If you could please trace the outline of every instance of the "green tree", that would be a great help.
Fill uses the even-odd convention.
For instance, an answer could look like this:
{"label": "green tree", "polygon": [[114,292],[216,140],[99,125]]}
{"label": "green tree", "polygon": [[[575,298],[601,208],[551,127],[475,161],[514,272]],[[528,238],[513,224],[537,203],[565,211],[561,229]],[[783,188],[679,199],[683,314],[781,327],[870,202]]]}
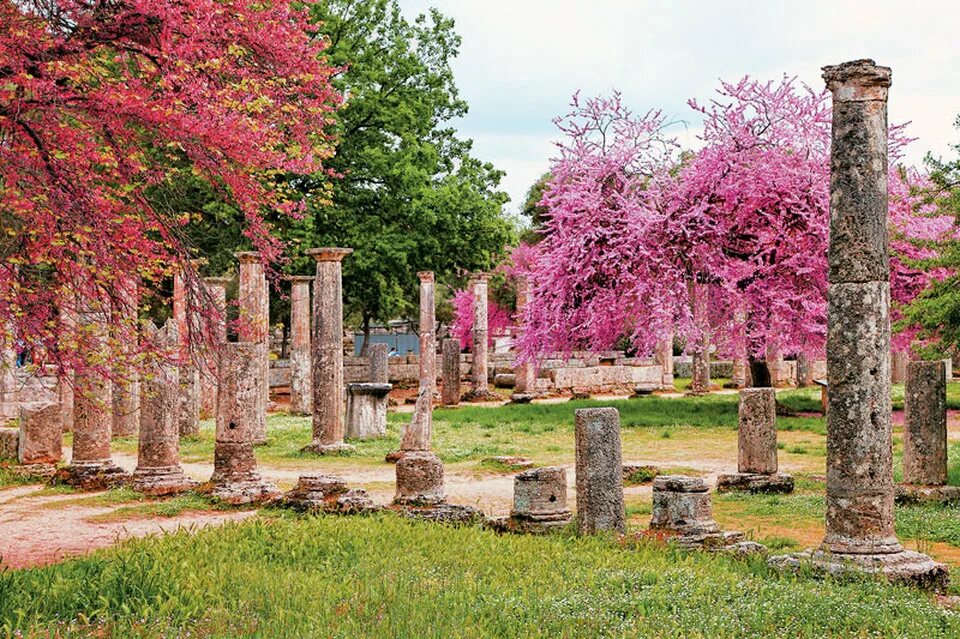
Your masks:
{"label": "green tree", "polygon": [[548,171],[539,177],[531,186],[527,192],[524,203],[520,211],[523,216],[529,219],[530,227],[523,233],[522,240],[530,245],[537,242],[543,237],[538,232],[543,226],[549,213],[547,207],[540,205],[546,187],[552,178],[552,173]]}
{"label": "green tree", "polygon": [[313,266],[299,254],[303,246],[349,246],[356,252],[344,261],[344,298],[347,317],[368,332],[371,323],[411,315],[417,304],[418,271],[433,270],[440,282],[452,283],[466,271],[489,268],[499,259],[505,246],[515,241],[515,229],[502,210],[508,199],[498,188],[503,173],[471,156],[471,141],[458,138],[450,121],[467,113],[467,104],[460,98],[450,65],[461,44],[452,20],[433,10],[410,21],[404,18],[396,0],[329,0],[312,5],[312,16],[319,28],[318,36],[331,40],[326,52],[332,64],[345,69],[334,81],[347,100],[337,115],[338,151],[328,166],[340,175],[329,182],[322,176],[295,184],[296,188],[313,191],[325,183],[332,187],[331,205],[322,200],[310,206],[304,222],[289,231],[293,259],[287,269],[307,273]]}

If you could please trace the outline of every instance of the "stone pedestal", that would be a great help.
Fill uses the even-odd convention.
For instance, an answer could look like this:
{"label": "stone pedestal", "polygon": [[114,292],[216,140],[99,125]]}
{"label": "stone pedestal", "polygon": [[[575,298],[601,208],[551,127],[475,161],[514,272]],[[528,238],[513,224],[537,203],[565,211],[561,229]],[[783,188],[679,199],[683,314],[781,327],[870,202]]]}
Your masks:
{"label": "stone pedestal", "polygon": [[[826,534],[821,548],[807,557],[814,569],[831,573],[852,570],[885,575],[888,579],[939,588],[946,585],[947,569],[924,555],[903,550],[894,532],[890,381],[889,258],[887,167],[887,96],[891,72],[867,59],[824,68],[824,77],[833,95],[833,142],[831,148],[831,189],[827,347],[828,392]],[[770,560],[774,566],[787,568],[795,558]]]}
{"label": "stone pedestal", "polygon": [[43,477],[52,477],[62,459],[62,410],[59,403],[50,403],[41,407],[20,409],[20,426],[18,440],[17,457],[23,473]]}
{"label": "stone pedestal", "polygon": [[[904,408],[903,469],[903,486],[897,488],[897,500],[902,501],[910,500],[908,495],[921,487],[934,487],[945,486],[947,479],[947,420],[945,367],[943,361],[912,361],[907,364]],[[952,490],[935,493],[928,491],[923,501],[932,501],[933,494],[937,494],[946,501],[953,501]]]}
{"label": "stone pedestal", "polygon": [[284,495],[283,505],[298,510],[309,512],[329,512],[341,514],[355,514],[379,511],[364,489],[348,489],[346,483],[342,478],[321,474],[301,475],[296,487]]}
{"label": "stone pedestal", "polygon": [[[176,401],[179,388],[178,368],[165,361],[155,361],[143,382],[139,431],[138,464],[133,476],[133,488],[148,495],[166,495],[179,493],[193,488],[196,483],[186,478],[180,465],[179,454],[179,432],[177,420]],[[169,347],[176,346],[178,339],[175,325],[169,321],[160,333],[159,342]]]}
{"label": "stone pedestal", "polygon": [[405,451],[401,458],[396,463],[396,495],[393,503],[400,505],[427,506],[441,504],[445,500],[444,489],[444,471],[442,462],[436,454],[431,451]]}
{"label": "stone pedestal", "polygon": [[584,535],[608,531],[624,533],[626,529],[622,476],[622,462],[619,413],[615,408],[592,408],[575,410],[576,466],[576,491],[577,523],[579,534]]}
{"label": "stone pedestal", "polygon": [[234,254],[239,263],[238,292],[239,319],[241,324],[240,341],[258,344],[259,348],[254,357],[259,364],[259,370],[252,381],[256,384],[259,392],[255,411],[253,415],[253,443],[257,445],[266,443],[267,439],[266,419],[269,402],[269,289],[260,253],[251,250]]}
{"label": "stone pedestal", "polygon": [[546,467],[524,471],[514,476],[514,502],[510,517],[511,527],[521,532],[539,534],[561,529],[571,522],[571,514],[567,507],[567,491],[566,470],[561,467]]}
{"label": "stone pedestal", "polygon": [[444,406],[457,406],[460,401],[461,376],[460,361],[460,345],[459,340],[452,338],[443,339],[442,349],[443,353],[442,388],[442,402]]}
{"label": "stone pedestal", "polygon": [[187,298],[188,294],[182,272],[177,272],[174,277],[173,315],[180,344],[182,362],[179,370],[178,415],[178,428],[181,437],[190,437],[199,435],[200,395],[200,375],[192,355],[194,342],[196,341],[198,328],[194,312],[190,310]]}
{"label": "stone pedestal", "polygon": [[392,384],[362,383],[355,383],[347,385],[346,426],[346,437],[352,439],[370,439],[384,436],[386,432],[388,396],[392,388]]}
{"label": "stone pedestal", "polygon": [[743,533],[721,530],[713,518],[711,497],[705,482],[700,478],[675,475],[655,477],[653,484],[653,506],[649,534],[688,549],[735,552],[741,554],[765,552],[765,548],[756,542],[745,541]]}
{"label": "stone pedestal", "polygon": [[471,288],[473,292],[473,302],[474,319],[472,335],[473,348],[473,359],[471,371],[471,390],[462,398],[466,401],[491,401],[499,398],[489,390],[488,371],[488,342],[489,338],[488,323],[488,285],[490,277],[488,273],[481,273],[473,276],[471,280]]}
{"label": "stone pedestal", "polygon": [[709,393],[711,387],[710,368],[710,328],[708,311],[709,307],[709,285],[692,281],[687,283],[694,326],[699,332],[699,336],[695,341],[691,349],[692,361],[692,378],[688,393],[696,395]]}
{"label": "stone pedestal", "polygon": [[717,491],[738,490],[753,492],[787,493],[793,491],[793,480],[791,476],[778,473],[776,424],[776,397],[774,388],[751,388],[741,390],[739,395],[738,460],[738,472],[734,474],[726,474],[718,476]]}
{"label": "stone pedestal", "polygon": [[290,365],[291,375],[290,398],[290,413],[296,415],[312,415],[312,405],[313,399],[311,365],[311,309],[310,284],[313,280],[313,276],[297,276],[288,278],[291,282],[291,328]]}
{"label": "stone pedestal", "polygon": [[221,383],[217,406],[214,472],[210,482],[212,489],[211,494],[222,501],[233,505],[270,502],[280,498],[282,494],[274,484],[264,481],[258,473],[253,440],[257,417],[262,398],[261,388],[258,379],[261,372],[260,362],[257,356],[261,347],[257,342],[225,343],[220,360]]}
{"label": "stone pedestal", "polygon": [[227,341],[227,298],[226,287],[231,282],[231,278],[223,277],[206,277],[203,281],[211,301],[215,309],[215,316],[210,319],[212,333],[209,340],[214,348],[204,350],[204,366],[200,376],[200,407],[201,419],[215,418],[219,378],[217,367],[218,354],[215,350]]}
{"label": "stone pedestal", "polygon": [[303,451],[321,454],[338,454],[354,451],[354,447],[344,442],[343,322],[342,315],[342,279],[341,260],[353,251],[347,248],[316,248],[305,252],[316,259],[316,276],[314,285],[312,353],[313,401],[313,441]]}

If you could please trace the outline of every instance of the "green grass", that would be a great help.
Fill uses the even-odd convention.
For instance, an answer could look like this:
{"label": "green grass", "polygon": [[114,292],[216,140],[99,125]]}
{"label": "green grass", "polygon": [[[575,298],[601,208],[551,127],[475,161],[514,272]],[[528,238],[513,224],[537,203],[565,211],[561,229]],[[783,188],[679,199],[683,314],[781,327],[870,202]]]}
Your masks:
{"label": "green grass", "polygon": [[204,511],[228,509],[231,507],[222,505],[209,497],[194,493],[187,493],[165,500],[149,500],[143,497],[140,504],[123,506],[109,512],[87,518],[89,522],[101,523],[158,517],[165,518],[175,517],[189,511]]}
{"label": "green grass", "polygon": [[476,528],[456,529],[386,517],[363,518],[285,518],[227,525],[220,529],[126,542],[119,548],[47,568],[0,573],[0,635],[83,637],[89,636],[146,637],[195,636],[213,638],[260,637],[680,637],[918,637],[932,639],[960,634],[960,616],[936,606],[922,593],[872,582],[840,583],[772,575],[760,560],[741,562],[725,557],[686,553],[643,544],[624,548],[605,538],[499,536]]}

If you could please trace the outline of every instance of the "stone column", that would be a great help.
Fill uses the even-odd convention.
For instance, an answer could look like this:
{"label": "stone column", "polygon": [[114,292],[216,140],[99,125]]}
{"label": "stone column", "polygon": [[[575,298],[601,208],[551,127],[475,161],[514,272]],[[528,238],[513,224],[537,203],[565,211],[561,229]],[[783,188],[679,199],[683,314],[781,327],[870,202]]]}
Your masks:
{"label": "stone column", "polygon": [[767,347],[766,354],[766,361],[770,376],[771,383],[771,387],[775,388],[781,386],[785,381],[782,375],[782,371],[784,359],[778,344],[774,343],[770,343]]}
{"label": "stone column", "polygon": [[733,330],[736,334],[733,336],[736,347],[732,360],[731,387],[739,389],[745,388],[748,384],[748,377],[747,373],[748,369],[747,325],[748,317],[746,310],[742,309],[737,309],[733,315]]}
{"label": "stone column", "polygon": [[[63,433],[73,432],[74,422],[74,390],[75,382],[73,370],[62,370],[58,380],[59,394],[62,415]],[[76,315],[73,303],[69,300],[64,300],[59,312],[61,326],[63,335],[72,335],[75,330],[76,322]]]}
{"label": "stone column", "polygon": [[393,385],[387,383],[352,383],[347,385],[347,393],[345,427],[346,438],[363,440],[386,436],[388,397]]}
{"label": "stone column", "polygon": [[692,394],[707,394],[710,390],[710,330],[708,310],[709,296],[709,290],[708,285],[690,280],[688,287],[693,323],[700,332],[700,336],[692,346],[692,380],[688,392]]}
{"label": "stone column", "polygon": [[862,60],[824,68],[824,78],[833,96],[833,139],[831,149],[831,185],[827,349],[828,376],[826,530],[822,551],[814,554],[814,561],[829,566],[856,564],[871,572],[881,572],[892,579],[942,588],[948,578],[945,567],[918,553],[903,550],[894,532],[890,373],[890,354],[887,156],[887,96],[891,76],[890,69],[876,66],[872,61]]}
{"label": "stone column", "polygon": [[194,313],[190,312],[187,298],[188,294],[182,272],[178,272],[174,275],[173,316],[179,337],[181,364],[179,372],[178,417],[178,429],[181,437],[195,436],[199,434],[200,395],[199,383],[199,371],[192,359],[192,340],[196,335],[197,326],[194,320]]}
{"label": "stone column", "polygon": [[488,385],[488,284],[490,276],[486,273],[480,273],[473,276],[471,280],[471,288],[473,292],[473,302],[474,319],[472,335],[473,341],[473,358],[471,380],[471,389],[468,395],[468,399],[481,401],[493,398]]}
{"label": "stone column", "polygon": [[389,346],[384,343],[372,344],[368,349],[370,361],[370,382],[377,384],[389,384]]}
{"label": "stone column", "polygon": [[28,475],[50,477],[55,474],[57,465],[62,459],[62,413],[59,403],[51,403],[35,408],[20,407],[20,429],[18,447],[18,461]]}
{"label": "stone column", "polygon": [[567,487],[566,470],[561,467],[544,467],[521,472],[514,476],[514,494],[513,507],[507,525],[508,529],[531,534],[541,534],[564,528],[571,520],[571,514],[567,507]]}
{"label": "stone column", "polygon": [[214,418],[216,410],[216,400],[219,384],[217,366],[218,350],[227,340],[227,296],[226,287],[231,282],[231,278],[225,277],[208,277],[203,280],[210,298],[219,317],[212,320],[210,341],[213,346],[212,352],[205,352],[204,369],[201,373],[200,382],[200,392],[201,418]]}
{"label": "stone column", "polygon": [[897,350],[893,350],[890,355],[891,359],[891,384],[901,384],[905,383],[907,375],[907,364],[910,358],[908,352]]}
{"label": "stone column", "polygon": [[459,339],[448,338],[443,340],[442,346],[443,356],[442,385],[442,402],[444,406],[456,406],[460,403],[461,377],[460,360],[461,356]]}
{"label": "stone column", "polygon": [[310,285],[314,278],[310,276],[294,276],[288,278],[291,282],[291,335],[290,360],[291,383],[290,398],[290,412],[296,415],[312,415],[313,392],[311,378],[311,308]]}
{"label": "stone column", "polygon": [[213,486],[212,496],[230,504],[264,503],[277,500],[283,495],[273,483],[263,481],[258,472],[254,449],[254,440],[262,399],[262,389],[260,382],[262,367],[258,356],[262,351],[262,342],[225,343],[219,365],[221,384],[217,404],[214,472],[210,481]]}
{"label": "stone column", "polygon": [[239,263],[239,279],[238,302],[240,317],[246,329],[246,334],[241,336],[243,341],[258,344],[260,349],[255,356],[261,367],[255,381],[258,385],[259,397],[254,417],[255,418],[253,440],[256,445],[265,443],[267,439],[266,417],[269,400],[269,307],[268,288],[263,264],[259,252],[248,251],[234,253]]}
{"label": "stone column", "polygon": [[672,332],[658,342],[655,353],[655,361],[660,365],[662,370],[661,387],[666,390],[674,390],[674,374],[673,345],[674,337]]}
{"label": "stone column", "polygon": [[[74,402],[74,430],[71,463],[57,473],[56,481],[86,490],[97,490],[106,488],[126,480],[128,476],[122,469],[113,463],[110,449],[112,425],[112,383],[93,369],[75,373]],[[108,312],[94,302],[79,310],[77,317],[78,334],[85,336],[81,347],[90,359],[109,358],[108,339]]]}
{"label": "stone column", "polygon": [[812,383],[812,372],[811,363],[807,355],[801,352],[797,356],[797,378],[796,383],[798,388],[804,388],[808,386]]}
{"label": "stone column", "polygon": [[341,261],[353,251],[348,248],[315,248],[305,252],[316,259],[316,276],[314,284],[312,358],[313,396],[313,442],[303,450],[322,454],[334,454],[355,450],[352,445],[344,443],[344,393],[342,280]]}
{"label": "stone column", "polygon": [[436,391],[436,340],[435,329],[436,325],[435,310],[435,288],[433,272],[426,271],[417,273],[420,283],[419,343],[420,350],[419,369],[419,388],[429,388],[429,392],[431,399]]}
{"label": "stone column", "polygon": [[[140,395],[140,386],[139,373],[126,361],[121,376],[113,385],[112,398],[112,437],[131,437],[136,435],[139,427]],[[137,336],[139,322],[138,317],[139,293],[136,280],[128,278],[120,284],[121,306],[114,309],[119,339]],[[135,349],[129,344],[122,344],[118,347],[123,351],[124,358],[128,359],[130,354]]]}
{"label": "stone column", "polygon": [[625,510],[622,477],[622,462],[619,412],[614,408],[576,409],[575,418],[576,497],[577,512],[576,517],[579,534],[583,535],[606,531],[625,533]]}
{"label": "stone column", "polygon": [[0,354],[0,425],[7,421],[16,417],[18,412],[17,391],[17,383],[15,374],[16,362],[16,353],[13,347],[14,336],[12,331],[8,331],[9,339],[5,339]]}
{"label": "stone column", "polygon": [[903,483],[941,487],[947,480],[947,420],[945,367],[943,361],[912,361],[907,364],[905,396],[904,400]]}
{"label": "stone column", "polygon": [[732,490],[743,490],[751,492],[785,493],[793,491],[793,479],[788,475],[778,474],[778,465],[776,423],[776,391],[772,388],[748,388],[739,391],[738,459],[738,472],[734,474],[724,474],[719,476],[717,482],[717,491]]}
{"label": "stone column", "polygon": [[[148,495],[166,495],[179,493],[193,488],[195,484],[184,476],[179,459],[179,428],[177,418],[177,398],[179,391],[179,371],[177,366],[161,359],[151,362],[149,373],[144,379],[139,428],[138,463],[133,478],[133,488]],[[176,323],[169,320],[159,334],[152,322],[147,323],[145,330],[157,334],[157,343],[168,348],[175,349],[179,342]]]}
{"label": "stone column", "polygon": [[[534,364],[528,361],[521,361],[516,366],[514,370],[515,378],[514,395],[527,395],[535,393],[536,371]],[[529,291],[530,287],[528,279],[524,276],[518,276],[516,284],[516,297],[517,319],[522,321],[521,318],[529,302]]]}

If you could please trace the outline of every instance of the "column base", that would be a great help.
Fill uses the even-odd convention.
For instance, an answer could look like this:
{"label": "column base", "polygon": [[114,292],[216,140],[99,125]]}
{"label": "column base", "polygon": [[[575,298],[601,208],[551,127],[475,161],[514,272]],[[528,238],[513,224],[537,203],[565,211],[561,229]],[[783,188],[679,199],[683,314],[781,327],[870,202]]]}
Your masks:
{"label": "column base", "polygon": [[744,533],[739,531],[722,531],[718,527],[712,530],[708,527],[698,530],[675,531],[651,529],[641,533],[641,537],[671,544],[683,549],[710,552],[721,552],[730,553],[741,556],[761,554],[767,554],[767,548],[762,544],[746,539]]}
{"label": "column base", "polygon": [[483,513],[474,507],[443,503],[439,503],[434,505],[424,506],[395,504],[391,508],[408,518],[438,523],[444,523],[458,525],[473,525],[482,521]]}
{"label": "column base", "polygon": [[572,523],[573,519],[569,510],[547,515],[512,515],[508,517],[492,518],[487,520],[486,525],[499,532],[520,534],[543,535],[554,533],[565,529]]}
{"label": "column base", "polygon": [[301,452],[312,453],[324,456],[349,455],[356,451],[356,446],[342,442],[327,444],[323,444],[315,442],[301,449]]}
{"label": "column base", "polygon": [[209,493],[214,498],[225,504],[237,506],[242,505],[261,505],[275,502],[282,498],[283,494],[277,486],[271,482],[265,481],[255,475],[248,478],[240,480],[225,479],[214,483]]}
{"label": "column base", "polygon": [[179,467],[172,468],[138,469],[133,474],[132,488],[137,491],[150,496],[162,496],[178,494],[189,491],[197,486],[197,482],[187,478]]}
{"label": "column base", "polygon": [[364,489],[348,489],[343,478],[319,474],[301,476],[296,487],[284,495],[283,505],[296,510],[308,512],[328,512],[342,514],[356,514],[380,511],[380,507],[375,504]]}
{"label": "column base", "polygon": [[27,478],[36,478],[44,481],[48,481],[56,475],[58,469],[56,464],[50,463],[37,463],[35,464],[23,464],[12,467],[12,470],[17,476]]}
{"label": "column base", "polygon": [[787,494],[794,491],[794,481],[791,475],[785,474],[732,473],[718,475],[716,487],[717,492],[739,491],[753,493]]}
{"label": "column base", "polygon": [[502,399],[500,396],[486,389],[472,389],[462,396],[461,401],[471,403],[501,401]]}
{"label": "column base", "polygon": [[778,571],[796,573],[806,566],[818,575],[842,578],[853,578],[865,575],[871,575],[883,578],[891,582],[937,592],[945,590],[949,582],[949,570],[945,564],[937,562],[927,555],[907,550],[886,554],[848,554],[832,553],[819,549],[788,555],[777,555],[769,558],[768,565]]}
{"label": "column base", "polygon": [[528,404],[532,402],[536,395],[532,393],[515,393],[510,395],[510,399],[511,403],[516,404]]}
{"label": "column base", "polygon": [[95,491],[104,490],[128,483],[132,476],[111,461],[89,463],[85,462],[71,464],[58,470],[51,479],[51,483],[66,485],[85,491]]}
{"label": "column base", "polygon": [[937,504],[948,504],[960,502],[960,486],[938,486],[900,484],[895,487],[895,503],[900,504],[920,504],[924,503]]}
{"label": "column base", "polygon": [[402,457],[396,462],[396,483],[397,489],[394,503],[398,505],[431,506],[442,504],[445,498],[444,489],[444,471],[442,462],[436,454],[431,451],[405,451]]}

